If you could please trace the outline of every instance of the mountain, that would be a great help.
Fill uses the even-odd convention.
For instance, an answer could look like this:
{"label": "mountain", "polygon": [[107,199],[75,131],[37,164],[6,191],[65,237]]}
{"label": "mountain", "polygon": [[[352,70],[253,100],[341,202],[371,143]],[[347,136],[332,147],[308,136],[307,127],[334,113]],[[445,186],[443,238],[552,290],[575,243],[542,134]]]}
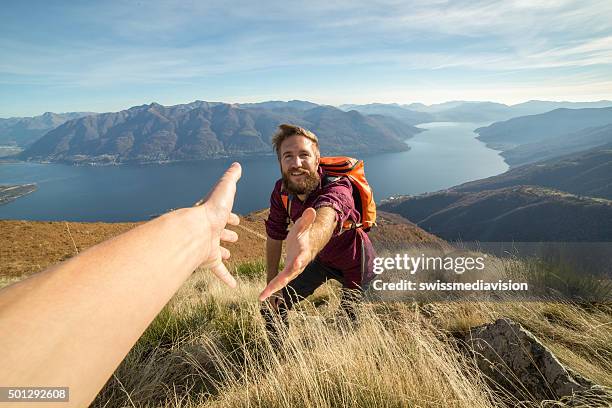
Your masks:
{"label": "mountain", "polygon": [[413,111],[395,104],[391,104],[371,103],[373,104],[361,105],[354,105],[348,104],[339,106],[339,108],[345,111],[349,111],[354,110],[366,115],[381,115],[393,117],[409,125],[413,125],[435,121],[434,116],[428,113]]}
{"label": "mountain", "polygon": [[431,113],[435,113],[458,107],[465,104],[476,103],[480,102],[462,101],[448,101],[442,103],[427,105],[420,103],[414,103],[406,105],[400,105],[401,107],[417,111]]}
{"label": "mountain", "polygon": [[501,153],[507,163],[513,167],[561,156],[595,147],[604,145],[608,143],[612,143],[612,124],[602,126],[589,128],[569,133],[541,142],[523,144]]}
{"label": "mountain", "polygon": [[391,119],[365,116],[355,111],[345,112],[330,106],[318,106],[305,110],[289,106],[266,109],[261,106],[246,108],[235,104],[196,102],[166,107],[156,103],[134,107],[119,112],[94,115],[70,121],[49,132],[21,154],[21,159],[32,160],[97,163],[141,162],[176,160],[189,160],[271,153],[270,138],[280,123],[294,123],[314,131],[319,136],[322,154],[350,154],[387,152],[409,149],[403,141],[420,130]]}
{"label": "mountain", "polygon": [[506,241],[528,242],[535,241],[587,241],[596,242],[612,240],[612,201],[589,197],[583,197],[560,191],[542,187],[522,185],[476,192],[464,192],[449,190],[418,196],[401,198],[386,202],[379,206],[381,210],[396,213],[412,221],[425,230],[446,240],[481,241],[499,242]]}
{"label": "mountain", "polygon": [[594,102],[573,102],[541,101],[534,100],[513,105],[507,105],[499,103],[490,102],[464,101],[453,101],[430,105],[429,106],[419,103],[397,106],[415,111],[429,113],[434,115],[436,121],[475,122],[493,122],[507,120],[515,117],[545,113],[560,108],[576,109],[583,108],[599,108],[612,106],[612,101],[605,100]]}
{"label": "mountain", "polygon": [[16,117],[4,119],[0,117],[0,145],[10,145],[14,146],[25,147],[32,143],[46,133],[69,120],[75,119],[92,114],[91,112],[71,112],[58,114],[50,112],[47,112],[41,115],[32,117]]}
{"label": "mountain", "polygon": [[557,101],[549,101],[531,100],[526,102],[521,103],[510,106],[515,116],[522,116],[543,113],[560,108],[576,109],[587,108],[595,108],[612,107],[612,101],[605,100],[590,102],[579,102]]}
{"label": "mountain", "polygon": [[503,104],[490,102],[466,102],[435,113],[435,117],[437,121],[448,122],[487,122],[510,118],[514,115],[509,107]]}
{"label": "mountain", "polygon": [[287,102],[281,101],[269,101],[257,103],[250,103],[236,104],[240,107],[245,108],[255,108],[271,110],[278,109],[294,109],[303,111],[317,107],[319,105],[311,102],[305,101],[296,100],[292,100]]}
{"label": "mountain", "polygon": [[573,109],[561,108],[542,114],[519,117],[476,129],[475,132],[479,134],[478,138],[491,147],[502,150],[508,150],[522,144],[533,143],[551,140],[568,133],[591,127],[602,126],[612,123],[612,107],[605,108],[595,108]]}
{"label": "mountain", "polygon": [[513,241],[612,241],[612,143],[601,147],[515,168],[500,175],[466,183],[441,191],[414,196],[397,197],[382,203],[379,208],[385,211],[397,213],[432,233],[448,240]]}

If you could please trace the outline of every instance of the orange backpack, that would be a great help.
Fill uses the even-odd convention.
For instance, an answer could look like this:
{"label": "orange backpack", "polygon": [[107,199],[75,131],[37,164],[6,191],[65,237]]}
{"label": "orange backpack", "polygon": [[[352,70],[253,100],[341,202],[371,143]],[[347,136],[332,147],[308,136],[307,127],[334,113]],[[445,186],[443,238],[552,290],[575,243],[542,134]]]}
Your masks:
{"label": "orange backpack", "polygon": [[[342,231],[358,228],[362,228],[366,232],[370,230],[372,226],[376,225],[376,206],[374,201],[373,192],[365,177],[364,162],[351,157],[341,156],[335,157],[321,157],[319,164],[323,171],[325,178],[332,179],[336,177],[348,177],[353,187],[353,195],[355,202],[355,206],[361,216],[361,223],[356,223],[350,220],[345,221],[342,227]],[[280,194],[285,208],[289,214],[291,205],[292,195],[284,194]]]}

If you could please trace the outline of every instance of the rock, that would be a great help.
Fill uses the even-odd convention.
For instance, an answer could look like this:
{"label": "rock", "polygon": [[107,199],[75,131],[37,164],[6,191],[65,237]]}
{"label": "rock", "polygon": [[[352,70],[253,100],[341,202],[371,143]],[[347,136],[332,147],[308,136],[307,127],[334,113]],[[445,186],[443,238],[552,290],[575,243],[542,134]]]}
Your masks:
{"label": "rock", "polygon": [[565,404],[572,406],[588,401],[588,406],[612,406],[612,396],[606,388],[597,385],[567,368],[530,332],[510,319],[502,318],[493,323],[472,328],[464,335],[463,339],[476,362],[494,389],[502,391],[506,397],[511,394],[518,401],[563,400]]}

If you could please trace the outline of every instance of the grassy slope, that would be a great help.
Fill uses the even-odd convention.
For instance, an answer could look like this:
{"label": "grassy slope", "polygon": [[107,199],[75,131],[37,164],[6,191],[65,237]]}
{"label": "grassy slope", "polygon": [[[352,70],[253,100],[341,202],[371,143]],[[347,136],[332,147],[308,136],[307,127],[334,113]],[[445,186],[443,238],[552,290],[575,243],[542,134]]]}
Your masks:
{"label": "grassy slope", "polygon": [[[612,309],[603,307],[589,310],[568,304],[536,303],[444,303],[422,307],[412,304],[366,304],[361,312],[361,325],[351,331],[334,322],[338,291],[332,284],[322,287],[309,302],[300,307],[302,313],[291,313],[292,324],[285,353],[274,354],[265,338],[256,298],[263,285],[263,246],[261,221],[265,211],[243,218],[242,226],[251,230],[238,229],[244,246],[231,248],[240,282],[238,290],[231,291],[220,285],[205,271],[199,270],[190,278],[144,334],[98,396],[93,406],[156,406],[179,407],[212,406],[222,407],[245,406],[322,406],[339,407],[351,405],[373,407],[426,406],[483,407],[498,405],[502,400],[514,404],[510,396],[494,395],[472,363],[459,352],[452,333],[505,316],[516,320],[539,336],[565,364],[602,385],[612,386]],[[2,276],[11,275],[13,280],[70,256],[101,240],[133,226],[133,224],[37,223],[0,221]],[[402,241],[437,241],[435,237],[389,216],[372,235],[372,239],[391,247],[400,246]]]}

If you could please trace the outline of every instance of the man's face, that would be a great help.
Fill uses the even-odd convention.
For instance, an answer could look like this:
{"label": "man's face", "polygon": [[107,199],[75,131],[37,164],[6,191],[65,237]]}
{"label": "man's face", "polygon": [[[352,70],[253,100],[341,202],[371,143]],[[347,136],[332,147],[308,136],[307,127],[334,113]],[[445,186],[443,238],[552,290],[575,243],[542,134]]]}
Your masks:
{"label": "man's face", "polygon": [[317,146],[309,139],[303,136],[295,135],[284,140],[281,145],[279,151],[281,170],[284,187],[292,194],[301,195],[307,194],[316,189],[319,184],[320,178],[317,171],[319,163],[319,155]]}

